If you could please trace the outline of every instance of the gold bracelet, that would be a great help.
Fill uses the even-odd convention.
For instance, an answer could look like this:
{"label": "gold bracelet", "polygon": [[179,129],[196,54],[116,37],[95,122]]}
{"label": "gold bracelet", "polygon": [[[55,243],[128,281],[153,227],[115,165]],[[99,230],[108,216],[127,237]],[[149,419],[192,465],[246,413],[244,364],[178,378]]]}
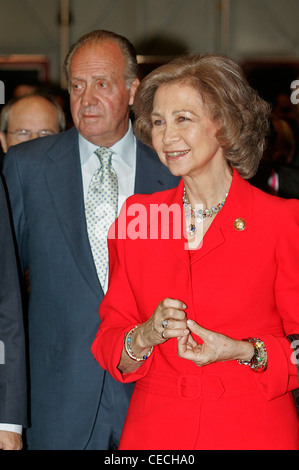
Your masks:
{"label": "gold bracelet", "polygon": [[254,354],[251,360],[247,361],[237,360],[238,363],[242,365],[247,365],[253,370],[256,372],[262,372],[266,370],[267,366],[267,351],[264,342],[258,338],[248,338],[242,340],[245,341],[249,342],[253,345],[254,349]]}
{"label": "gold bracelet", "polygon": [[131,329],[128,333],[126,333],[124,341],[125,349],[126,352],[130,358],[138,362],[146,360],[152,353],[153,351],[153,345],[151,348],[146,355],[145,355],[141,358],[142,357],[137,357],[134,353],[131,346],[132,336],[133,333],[139,325],[136,325],[135,327]]}

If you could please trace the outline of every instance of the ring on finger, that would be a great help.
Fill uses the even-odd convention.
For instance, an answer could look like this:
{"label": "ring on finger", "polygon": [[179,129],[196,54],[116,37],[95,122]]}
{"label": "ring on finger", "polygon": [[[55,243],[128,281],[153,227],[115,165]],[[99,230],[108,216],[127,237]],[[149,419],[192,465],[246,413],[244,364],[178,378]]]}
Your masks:
{"label": "ring on finger", "polygon": [[168,324],[168,322],[166,318],[164,321],[163,319],[162,326],[164,328],[166,328]]}
{"label": "ring on finger", "polygon": [[161,334],[162,338],[166,340],[169,339],[165,337],[165,330],[163,330]]}

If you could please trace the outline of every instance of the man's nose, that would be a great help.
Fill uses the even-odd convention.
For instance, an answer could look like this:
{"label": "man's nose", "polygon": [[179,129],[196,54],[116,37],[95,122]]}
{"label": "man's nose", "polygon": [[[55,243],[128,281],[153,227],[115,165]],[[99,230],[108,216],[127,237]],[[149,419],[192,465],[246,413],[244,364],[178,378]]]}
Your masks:
{"label": "man's nose", "polygon": [[86,87],[82,95],[82,97],[81,101],[82,105],[88,107],[96,104],[97,103],[97,99],[93,88],[92,86],[86,86]]}
{"label": "man's nose", "polygon": [[28,137],[28,140],[32,140],[39,137],[39,132],[32,132],[32,130]]}

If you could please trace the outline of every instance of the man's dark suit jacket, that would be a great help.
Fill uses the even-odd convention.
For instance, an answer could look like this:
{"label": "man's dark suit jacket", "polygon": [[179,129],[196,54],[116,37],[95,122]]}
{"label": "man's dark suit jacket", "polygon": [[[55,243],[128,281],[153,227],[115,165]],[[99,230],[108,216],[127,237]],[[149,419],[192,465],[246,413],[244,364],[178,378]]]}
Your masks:
{"label": "man's dark suit jacket", "polygon": [[[103,292],[98,279],[88,239],[84,208],[82,180],[77,131],[73,128],[64,133],[32,141],[9,149],[5,158],[4,173],[9,191],[22,267],[29,267],[30,285],[29,312],[30,375],[31,379],[31,426],[28,430],[29,447],[37,449],[84,449],[92,431],[99,406],[104,374],[92,356],[90,348],[98,330],[100,320],[98,315],[99,305],[103,298]],[[137,147],[137,162],[135,188],[135,193],[148,193],[176,186],[178,182],[161,163],[152,150],[138,142]],[[115,382],[114,392],[127,408],[131,391],[125,391],[122,384]]]}
{"label": "man's dark suit jacket", "polygon": [[0,423],[4,423],[17,424],[27,426],[26,369],[23,318],[15,249],[14,248],[6,197],[1,177],[0,178],[0,273],[1,277],[0,286]]}
{"label": "man's dark suit jacket", "polygon": [[5,154],[3,152],[1,148],[0,149],[0,174],[2,171],[4,160]]}

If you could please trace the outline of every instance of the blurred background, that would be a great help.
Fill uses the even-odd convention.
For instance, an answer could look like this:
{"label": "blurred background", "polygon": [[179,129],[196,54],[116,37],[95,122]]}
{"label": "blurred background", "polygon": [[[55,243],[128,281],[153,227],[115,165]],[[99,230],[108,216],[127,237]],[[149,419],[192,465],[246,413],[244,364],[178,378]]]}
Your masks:
{"label": "blurred background", "polygon": [[[0,110],[9,99],[36,90],[46,91],[60,103],[66,115],[67,128],[73,125],[69,107],[69,99],[62,64],[71,44],[81,36],[96,29],[110,30],[127,37],[136,46],[141,78],[155,67],[183,53],[223,53],[237,60],[243,66],[250,84],[272,105],[271,128],[268,147],[265,157],[265,172],[261,171],[262,163],[257,176],[262,173],[260,188],[268,190],[269,171],[282,165],[292,166],[299,173],[299,50],[299,0],[0,0]],[[296,185],[295,198],[299,193]],[[290,86],[295,82],[296,90]]]}
{"label": "blurred background", "polygon": [[25,88],[16,87],[22,84],[27,86],[36,83],[41,83],[52,87],[53,93],[65,100],[66,85],[62,70],[62,63],[70,45],[82,35],[95,29],[108,29],[123,35],[133,42],[137,50],[141,77],[154,67],[180,54],[187,52],[221,52],[238,60],[243,66],[252,85],[270,102],[280,89],[291,96],[290,84],[299,77],[299,0],[0,0],[0,79],[5,85],[5,101],[9,100],[14,94],[23,93]]}

